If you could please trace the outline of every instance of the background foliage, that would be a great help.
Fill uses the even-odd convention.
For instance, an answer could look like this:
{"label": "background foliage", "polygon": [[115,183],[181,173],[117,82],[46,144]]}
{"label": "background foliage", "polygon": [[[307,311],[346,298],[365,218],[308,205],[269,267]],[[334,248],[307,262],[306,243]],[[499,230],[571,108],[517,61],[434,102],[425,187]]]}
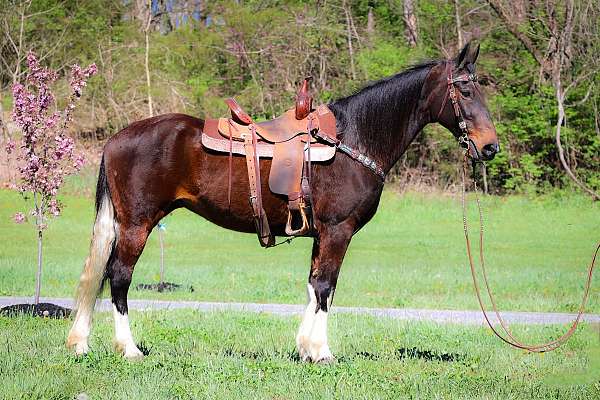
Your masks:
{"label": "background foliage", "polygon": [[[563,2],[523,2],[422,0],[418,1],[385,0],[323,1],[281,0],[209,1],[151,0],[151,14],[144,0],[65,1],[61,0],[0,0],[0,94],[4,121],[9,121],[10,85],[22,78],[25,56],[30,49],[37,51],[47,65],[65,74],[72,63],[97,63],[99,70],[77,116],[80,126],[75,127],[80,141],[98,152],[105,139],[131,122],[148,116],[145,65],[145,29],[149,23],[149,70],[154,114],[176,112],[210,117],[225,115],[224,97],[233,96],[257,118],[270,118],[291,106],[300,79],[311,74],[314,78],[314,93],[321,103],[352,93],[371,80],[389,76],[418,61],[429,58],[450,58],[457,52],[459,43],[475,37],[482,44],[479,73],[501,141],[502,151],[488,166],[488,181],[491,192],[545,191],[552,187],[571,188],[558,160],[554,131],[558,112],[552,80],[517,34],[522,31],[547,56],[552,42],[551,28],[545,22],[556,9],[560,20]],[[594,69],[568,93],[562,138],[567,160],[572,170],[592,189],[600,189],[600,132],[598,112],[600,75]],[[394,169],[394,178],[406,183],[433,185],[444,188],[456,183],[459,152],[452,136],[439,127],[429,126]],[[526,13],[513,33],[501,15],[501,4],[527,8]],[[415,47],[407,40],[406,3],[413,7],[418,37]],[[586,60],[574,53],[569,70],[590,68]],[[586,10],[588,18],[598,20],[597,7]],[[589,2],[578,0],[575,7],[582,7]],[[597,31],[586,32],[586,36],[597,35]],[[600,35],[592,40],[600,44]]]}

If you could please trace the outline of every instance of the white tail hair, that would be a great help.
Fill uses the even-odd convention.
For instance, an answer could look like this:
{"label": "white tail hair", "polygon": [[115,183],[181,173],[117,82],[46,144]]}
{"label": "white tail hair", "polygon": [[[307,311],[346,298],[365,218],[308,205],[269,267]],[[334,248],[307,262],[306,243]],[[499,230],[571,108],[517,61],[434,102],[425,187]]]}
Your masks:
{"label": "white tail hair", "polygon": [[67,339],[67,346],[75,349],[77,354],[87,353],[88,347],[87,342],[91,328],[92,316],[96,300],[100,292],[105,279],[107,266],[114,248],[115,241],[117,237],[117,225],[114,207],[108,188],[104,171],[104,159],[101,164],[96,196],[96,214],[89,254],[86,260],[80,279],[75,302],[76,314],[74,322]]}
{"label": "white tail hair", "polygon": [[116,222],[114,214],[114,207],[108,193],[105,193],[100,201],[99,207],[94,226],[89,255],[86,260],[77,291],[76,302],[76,308],[93,308],[97,297],[100,291],[105,275],[106,268],[113,249],[116,236]]}

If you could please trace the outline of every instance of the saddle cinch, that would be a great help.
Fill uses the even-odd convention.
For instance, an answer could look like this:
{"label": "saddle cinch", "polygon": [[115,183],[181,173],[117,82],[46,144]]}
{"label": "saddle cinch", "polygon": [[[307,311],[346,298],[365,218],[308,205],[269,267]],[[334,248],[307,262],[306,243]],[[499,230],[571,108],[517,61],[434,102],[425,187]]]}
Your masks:
{"label": "saddle cinch", "polygon": [[269,187],[272,192],[287,196],[288,202],[288,215],[285,233],[290,236],[303,236],[310,235],[312,231],[312,215],[310,185],[311,163],[330,160],[335,154],[337,148],[331,144],[337,143],[336,122],[335,117],[326,105],[320,105],[316,109],[312,109],[312,98],[308,92],[310,78],[306,78],[303,83],[296,99],[296,106],[276,118],[268,121],[255,123],[233,98],[224,100],[231,110],[231,118],[207,119],[202,137],[202,144],[209,149],[229,154],[228,202],[231,198],[232,160],[233,154],[245,155],[249,180],[250,202],[260,244],[264,247],[272,247],[276,242],[270,230],[267,216],[262,205],[261,181],[259,163],[261,158],[271,158],[272,162],[269,174]]}

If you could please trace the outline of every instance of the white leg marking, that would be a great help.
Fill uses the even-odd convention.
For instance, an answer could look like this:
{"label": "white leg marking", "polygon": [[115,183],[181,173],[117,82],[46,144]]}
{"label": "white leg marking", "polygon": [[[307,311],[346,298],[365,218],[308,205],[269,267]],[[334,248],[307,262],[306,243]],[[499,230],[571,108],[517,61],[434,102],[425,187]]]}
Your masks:
{"label": "white leg marking", "polygon": [[309,341],[314,322],[317,303],[315,292],[311,284],[307,284],[307,290],[308,304],[303,317],[296,339],[297,349],[300,357],[303,361],[307,361],[310,357],[309,348]]}
{"label": "white leg marking", "polygon": [[91,313],[88,309],[80,308],[77,311],[74,323],[68,335],[67,346],[75,351],[75,354],[79,356],[85,354],[89,351],[88,338],[90,334],[91,322]]}
{"label": "white leg marking", "polygon": [[115,344],[116,350],[122,353],[124,357],[131,360],[144,358],[140,350],[136,346],[131,333],[128,318],[128,314],[120,314],[113,303],[113,312],[115,324]]}
{"label": "white leg marking", "polygon": [[328,346],[327,331],[327,325],[328,313],[319,309],[315,316],[309,342],[309,349],[310,357],[313,362],[326,362],[333,361],[334,358]]}
{"label": "white leg marking", "polygon": [[[298,334],[296,338],[297,349],[300,357],[303,361],[322,362],[334,361],[334,358],[329,348],[327,338],[327,319],[328,313],[321,310],[316,311],[318,305],[314,289],[311,284],[307,284],[308,302]],[[328,301],[329,306],[331,303],[331,297]]]}

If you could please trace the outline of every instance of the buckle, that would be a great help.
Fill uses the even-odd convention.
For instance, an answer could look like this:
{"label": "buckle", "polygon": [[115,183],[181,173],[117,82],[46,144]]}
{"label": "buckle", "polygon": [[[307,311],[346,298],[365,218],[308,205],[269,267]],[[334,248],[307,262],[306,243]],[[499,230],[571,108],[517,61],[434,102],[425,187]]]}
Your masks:
{"label": "buckle", "polygon": [[462,120],[464,121],[460,121],[458,125],[461,130],[462,130],[466,129],[467,125],[466,126],[466,121]]}

